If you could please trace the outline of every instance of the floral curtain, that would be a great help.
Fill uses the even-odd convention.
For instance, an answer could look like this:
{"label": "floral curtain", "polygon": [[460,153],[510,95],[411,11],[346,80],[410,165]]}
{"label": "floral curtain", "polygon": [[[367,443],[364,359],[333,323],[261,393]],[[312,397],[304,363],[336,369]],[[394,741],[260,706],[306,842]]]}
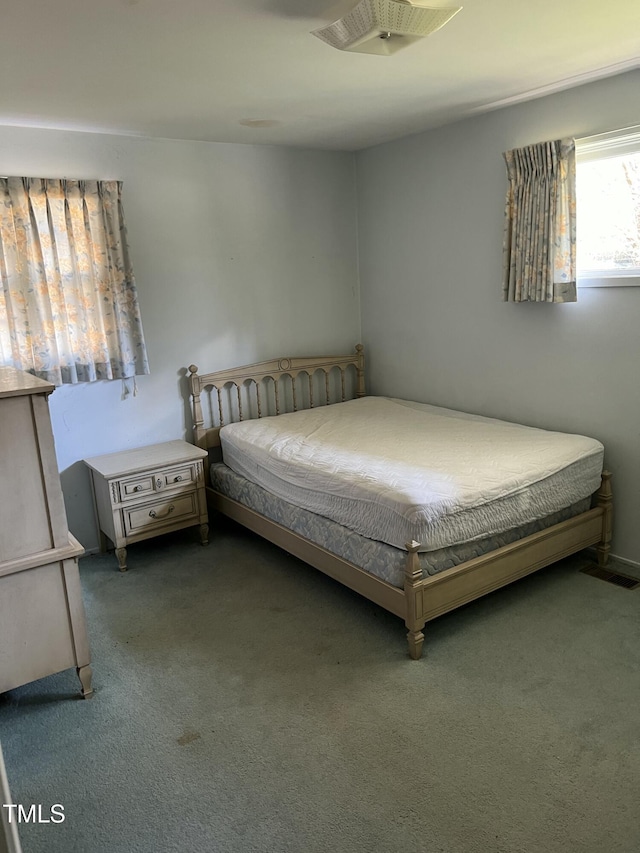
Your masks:
{"label": "floral curtain", "polygon": [[575,302],[577,298],[576,281],[576,186],[575,143],[573,139],[566,138],[512,150],[504,153],[509,183],[506,201],[503,253],[503,297],[504,301]]}
{"label": "floral curtain", "polygon": [[0,363],[28,371],[55,384],[86,382],[107,379],[122,379],[149,373],[149,369],[121,201],[122,182],[57,180],[11,177],[0,179]]}

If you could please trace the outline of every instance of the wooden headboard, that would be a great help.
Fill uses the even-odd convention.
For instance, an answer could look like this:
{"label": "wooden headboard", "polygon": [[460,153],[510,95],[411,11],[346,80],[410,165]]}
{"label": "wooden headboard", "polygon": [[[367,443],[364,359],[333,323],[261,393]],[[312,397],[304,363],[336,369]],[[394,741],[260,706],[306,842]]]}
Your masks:
{"label": "wooden headboard", "polygon": [[[340,356],[286,357],[200,375],[196,365],[189,366],[189,380],[193,417],[194,443],[205,449],[220,446],[219,430],[227,423],[304,409],[365,396],[364,359],[363,345],[357,344],[354,354]],[[206,404],[209,425],[204,425],[203,400]],[[318,372],[324,375],[324,381],[318,381]],[[350,381],[349,373],[353,374],[354,382]]]}

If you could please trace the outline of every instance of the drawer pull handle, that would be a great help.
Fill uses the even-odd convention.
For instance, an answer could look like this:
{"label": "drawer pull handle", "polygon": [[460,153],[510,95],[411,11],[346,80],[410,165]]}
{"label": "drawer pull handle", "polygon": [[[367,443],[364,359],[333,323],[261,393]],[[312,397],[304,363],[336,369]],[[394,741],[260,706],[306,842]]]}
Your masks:
{"label": "drawer pull handle", "polygon": [[157,488],[161,488],[162,484],[162,481],[159,477],[156,481]]}
{"label": "drawer pull handle", "polygon": [[136,492],[140,492],[142,489],[143,488],[142,485],[137,485],[134,487],[134,491]]}
{"label": "drawer pull handle", "polygon": [[167,510],[164,514],[158,514],[154,509],[149,512],[150,517],[155,519],[157,518],[161,518],[165,517],[170,514],[174,511],[175,507],[174,505],[170,505]]}
{"label": "drawer pull handle", "polygon": [[174,482],[178,482],[182,481],[183,478],[182,475],[179,475],[174,478]]}

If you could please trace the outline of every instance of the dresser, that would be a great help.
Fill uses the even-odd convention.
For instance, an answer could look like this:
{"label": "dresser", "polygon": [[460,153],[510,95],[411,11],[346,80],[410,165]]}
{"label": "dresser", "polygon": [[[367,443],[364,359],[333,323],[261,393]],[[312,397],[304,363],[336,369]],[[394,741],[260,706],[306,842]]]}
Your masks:
{"label": "dresser", "polygon": [[84,459],[85,463],[90,469],[102,550],[106,550],[107,538],[114,544],[120,570],[127,571],[127,545],[168,532],[198,524],[202,545],[208,542],[208,521],[203,464],[208,452],[181,439]]}
{"label": "dresser", "polygon": [[92,696],[90,656],[78,563],[84,549],[69,532],[58,471],[47,399],[54,386],[29,374],[10,368],[0,368],[0,693],[72,667],[76,667],[85,699]]}

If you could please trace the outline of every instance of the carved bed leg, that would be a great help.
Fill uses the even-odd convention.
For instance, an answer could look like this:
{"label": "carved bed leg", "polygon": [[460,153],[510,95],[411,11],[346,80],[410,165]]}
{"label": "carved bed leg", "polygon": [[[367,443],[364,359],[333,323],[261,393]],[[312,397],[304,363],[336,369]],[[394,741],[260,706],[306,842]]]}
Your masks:
{"label": "carved bed leg", "polygon": [[596,547],[598,565],[604,568],[607,564],[610,552],[610,544],[612,536],[612,502],[611,473],[607,471],[603,471],[601,484],[600,488],[596,494],[596,506],[602,507],[604,511],[602,523],[602,538]]}
{"label": "carved bed leg", "polygon": [[200,525],[200,537],[202,545],[207,545],[209,540],[209,525],[205,523]]}
{"label": "carved bed leg", "polygon": [[88,699],[92,698],[93,694],[93,689],[91,684],[92,680],[92,669],[90,665],[86,665],[77,668],[77,672],[81,685],[81,691],[83,698]]}
{"label": "carved bed leg", "polygon": [[409,654],[413,660],[417,660],[421,658],[424,638],[424,633],[421,631],[413,631],[409,630],[407,635]]}
{"label": "carved bed leg", "polygon": [[409,649],[409,654],[412,659],[417,660],[421,657],[424,638],[423,629],[426,621],[423,615],[422,596],[422,572],[417,554],[420,544],[414,540],[406,544],[408,553],[405,574],[404,588],[406,603],[406,618],[405,623],[408,630],[407,636]]}

